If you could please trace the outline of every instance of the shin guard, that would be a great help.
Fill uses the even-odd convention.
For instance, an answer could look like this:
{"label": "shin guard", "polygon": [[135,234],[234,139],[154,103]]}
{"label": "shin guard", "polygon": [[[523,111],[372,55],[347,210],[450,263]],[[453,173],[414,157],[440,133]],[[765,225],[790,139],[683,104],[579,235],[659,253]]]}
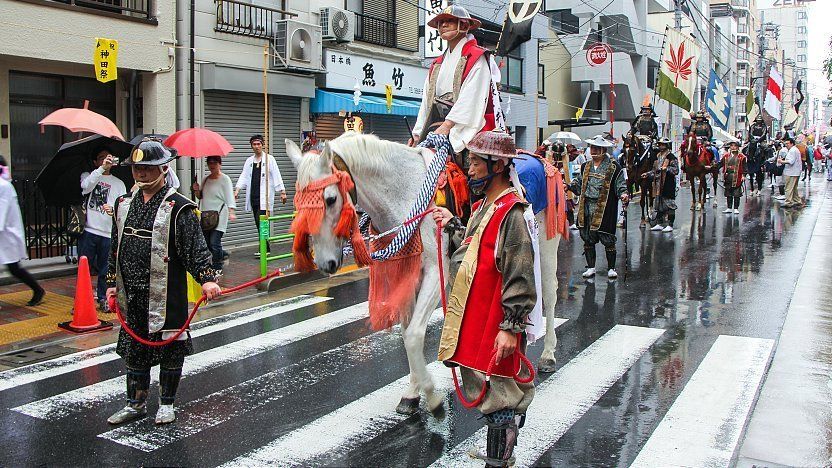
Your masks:
{"label": "shin guard", "polygon": [[608,269],[613,270],[615,269],[617,252],[614,246],[613,248],[609,248],[605,249],[607,262],[608,266]]}
{"label": "shin guard", "polygon": [[584,249],[584,253],[587,264],[587,268],[595,268],[596,260],[596,253],[594,245],[590,246],[585,245]]}
{"label": "shin guard", "polygon": [[126,379],[127,385],[127,398],[128,396],[130,406],[136,408],[144,407],[148,395],[150,382],[150,373],[149,369],[135,369],[127,368],[127,375]]}
{"label": "shin guard", "polygon": [[182,368],[169,369],[167,368],[160,368],[160,402],[164,405],[170,405],[174,403],[175,398],[182,372]]}
{"label": "shin guard", "polygon": [[514,410],[506,409],[486,415],[487,434],[486,457],[485,461],[487,466],[503,467],[512,465],[514,461],[513,452],[516,445],[518,434],[518,427],[515,421],[515,417]]}

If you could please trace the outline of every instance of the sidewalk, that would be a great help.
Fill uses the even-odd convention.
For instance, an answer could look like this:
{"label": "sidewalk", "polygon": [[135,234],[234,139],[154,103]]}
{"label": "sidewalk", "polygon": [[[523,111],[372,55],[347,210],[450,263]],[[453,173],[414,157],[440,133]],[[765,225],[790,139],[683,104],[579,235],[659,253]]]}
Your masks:
{"label": "sidewalk", "polygon": [[822,198],[814,201],[822,203],[809,245],[804,265],[798,279],[770,369],[747,427],[747,432],[739,453],[738,467],[764,466],[830,466],[832,462],[832,370],[832,294],[826,284],[832,270],[832,190],[827,190]]}
{"label": "sidewalk", "polygon": [[[35,307],[28,307],[24,304],[31,298],[31,290],[24,285],[16,282],[6,281],[0,275],[0,355],[66,337],[72,335],[57,328],[58,323],[72,320],[70,312],[74,303],[77,265],[68,264],[62,258],[30,262],[27,266],[33,274],[37,274],[41,285],[47,292],[43,303]],[[260,276],[259,259],[253,256],[257,249],[253,246],[230,251],[230,256],[219,284],[224,287],[235,286]],[[293,262],[290,258],[268,264],[270,272],[275,269],[290,270]],[[275,253],[290,252],[291,243],[274,244]],[[99,320],[118,321],[114,314],[99,313]]]}

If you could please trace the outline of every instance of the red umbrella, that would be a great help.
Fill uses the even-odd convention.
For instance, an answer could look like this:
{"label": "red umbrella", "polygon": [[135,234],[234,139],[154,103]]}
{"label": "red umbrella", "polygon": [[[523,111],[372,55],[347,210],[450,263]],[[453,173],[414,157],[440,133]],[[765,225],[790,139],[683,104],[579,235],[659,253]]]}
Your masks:
{"label": "red umbrella", "polygon": [[197,158],[212,156],[227,156],[234,148],[224,137],[217,133],[207,129],[197,128],[191,128],[178,131],[173,134],[164,141],[165,145],[176,149],[179,155]]}
{"label": "red umbrella", "polygon": [[109,119],[102,115],[89,110],[88,107],[89,101],[84,101],[84,108],[65,108],[54,111],[39,122],[42,125],[52,125],[61,126],[66,128],[73,132],[82,132],[93,133],[108,137],[124,140],[123,136],[116,125]]}

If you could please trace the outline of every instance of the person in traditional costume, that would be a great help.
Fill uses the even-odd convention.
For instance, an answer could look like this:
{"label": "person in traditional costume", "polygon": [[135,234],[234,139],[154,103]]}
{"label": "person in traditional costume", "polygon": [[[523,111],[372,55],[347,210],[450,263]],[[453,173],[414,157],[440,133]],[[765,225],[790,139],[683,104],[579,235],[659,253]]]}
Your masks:
{"label": "person in traditional costume", "polygon": [[605,247],[608,269],[608,278],[615,279],[618,275],[615,269],[616,263],[616,221],[619,214],[618,205],[619,199],[626,204],[629,200],[625,178],[621,166],[611,158],[607,151],[613,144],[599,135],[587,141],[591,154],[591,159],[582,165],[580,177],[573,180],[568,190],[580,196],[577,207],[577,225],[584,244],[584,252],[587,263],[587,270],[581,275],[585,278],[594,278],[596,271],[596,244],[600,242]]}
{"label": "person in traditional costume", "polygon": [[739,142],[733,141],[729,143],[729,151],[722,160],[720,164],[722,168],[724,189],[727,200],[727,208],[722,212],[728,214],[728,213],[739,214],[739,205],[741,197],[743,193],[743,185],[744,175],[746,171],[746,156],[739,151]]}
{"label": "person in traditional costume", "polygon": [[[489,131],[478,134],[468,145],[471,157],[469,172],[469,186],[474,194],[484,196],[473,205],[470,222],[463,229],[447,210],[438,210],[433,217],[452,236],[450,273],[453,278],[438,356],[447,366],[461,368],[462,392],[484,416],[487,429],[487,453],[470,453],[475,457],[484,460],[487,466],[510,466],[513,461],[512,453],[527,409],[534,396],[534,386],[530,371],[521,365],[520,353],[525,350],[526,334],[534,335],[534,325],[542,325],[535,274],[535,247],[534,216],[517,187],[519,183],[512,161],[518,157],[513,138],[506,133]],[[486,378],[489,365],[496,360],[490,379]]]}
{"label": "person in traditional costume", "polygon": [[631,123],[630,133],[637,136],[648,137],[651,142],[656,140],[658,133],[658,127],[655,119],[656,115],[651,104],[647,103],[641,107],[641,113]]}
{"label": "person in traditional costume", "polygon": [[693,113],[692,111],[691,116],[692,121],[686,132],[687,133],[693,132],[697,138],[704,138],[706,142],[710,142],[713,138],[713,130],[706,114],[703,110]]}
{"label": "person in traditional costume", "polygon": [[455,4],[447,7],[429,22],[428,26],[437,29],[448,45],[444,53],[435,59],[430,67],[423,88],[423,95],[419,112],[409,144],[414,146],[431,132],[448,136],[454,153],[453,160],[463,171],[467,171],[466,145],[480,132],[495,129],[494,101],[497,91],[495,83],[500,83],[500,73],[490,51],[478,45],[476,39],[470,33],[481,26],[481,21],[472,17],[464,7]]}
{"label": "person in traditional costume", "polygon": [[[165,176],[175,155],[158,140],[146,138],[135,147],[125,165],[130,165],[139,190],[120,197],[114,206],[115,220],[112,230],[112,245],[107,276],[107,298],[121,309],[127,326],[145,340],[158,342],[172,337],[185,325],[188,315],[187,283],[186,272],[202,285],[202,291],[210,301],[222,292],[216,282],[217,274],[212,268],[212,258],[202,233],[193,202],[169,187]],[[185,357],[194,351],[189,332],[182,333],[178,339],[167,345],[150,347],[132,338],[122,326],[115,352],[124,359],[127,370],[126,374],[128,405],[111,416],[107,421],[111,424],[120,424],[144,417],[147,413],[146,404],[150,383],[150,368],[159,364],[159,407],[155,420],[158,425],[175,421],[174,402]]]}
{"label": "person in traditional costume", "polygon": [[641,176],[653,181],[653,193],[658,195],[655,201],[656,217],[655,225],[650,229],[653,231],[672,232],[675,219],[677,181],[676,177],[679,173],[679,163],[671,148],[672,144],[669,138],[662,138],[657,142],[658,149],[657,158],[654,162],[652,170]]}

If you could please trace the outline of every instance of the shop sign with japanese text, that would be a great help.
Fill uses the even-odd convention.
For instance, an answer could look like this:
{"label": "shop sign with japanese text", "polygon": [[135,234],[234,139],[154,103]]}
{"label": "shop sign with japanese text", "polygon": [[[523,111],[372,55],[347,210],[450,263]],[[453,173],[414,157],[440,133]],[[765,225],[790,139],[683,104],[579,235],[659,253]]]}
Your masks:
{"label": "shop sign with japanese text", "polygon": [[434,58],[443,54],[447,46],[447,41],[443,40],[440,35],[438,30],[426,25],[429,22],[448,6],[448,0],[423,0],[423,6],[425,10],[424,48],[425,52],[425,58]]}
{"label": "shop sign with japanese text", "polygon": [[329,49],[325,54],[325,66],[327,70],[325,77],[325,87],[329,89],[336,89],[353,91],[356,82],[360,84],[361,93],[374,93],[382,95],[386,94],[385,85],[391,85],[394,97],[422,98],[422,90],[427,73],[426,68],[398,63],[346,53]]}
{"label": "shop sign with japanese text", "polygon": [[102,38],[96,38],[96,42],[93,59],[95,76],[98,81],[105,83],[117,79],[118,40]]}

